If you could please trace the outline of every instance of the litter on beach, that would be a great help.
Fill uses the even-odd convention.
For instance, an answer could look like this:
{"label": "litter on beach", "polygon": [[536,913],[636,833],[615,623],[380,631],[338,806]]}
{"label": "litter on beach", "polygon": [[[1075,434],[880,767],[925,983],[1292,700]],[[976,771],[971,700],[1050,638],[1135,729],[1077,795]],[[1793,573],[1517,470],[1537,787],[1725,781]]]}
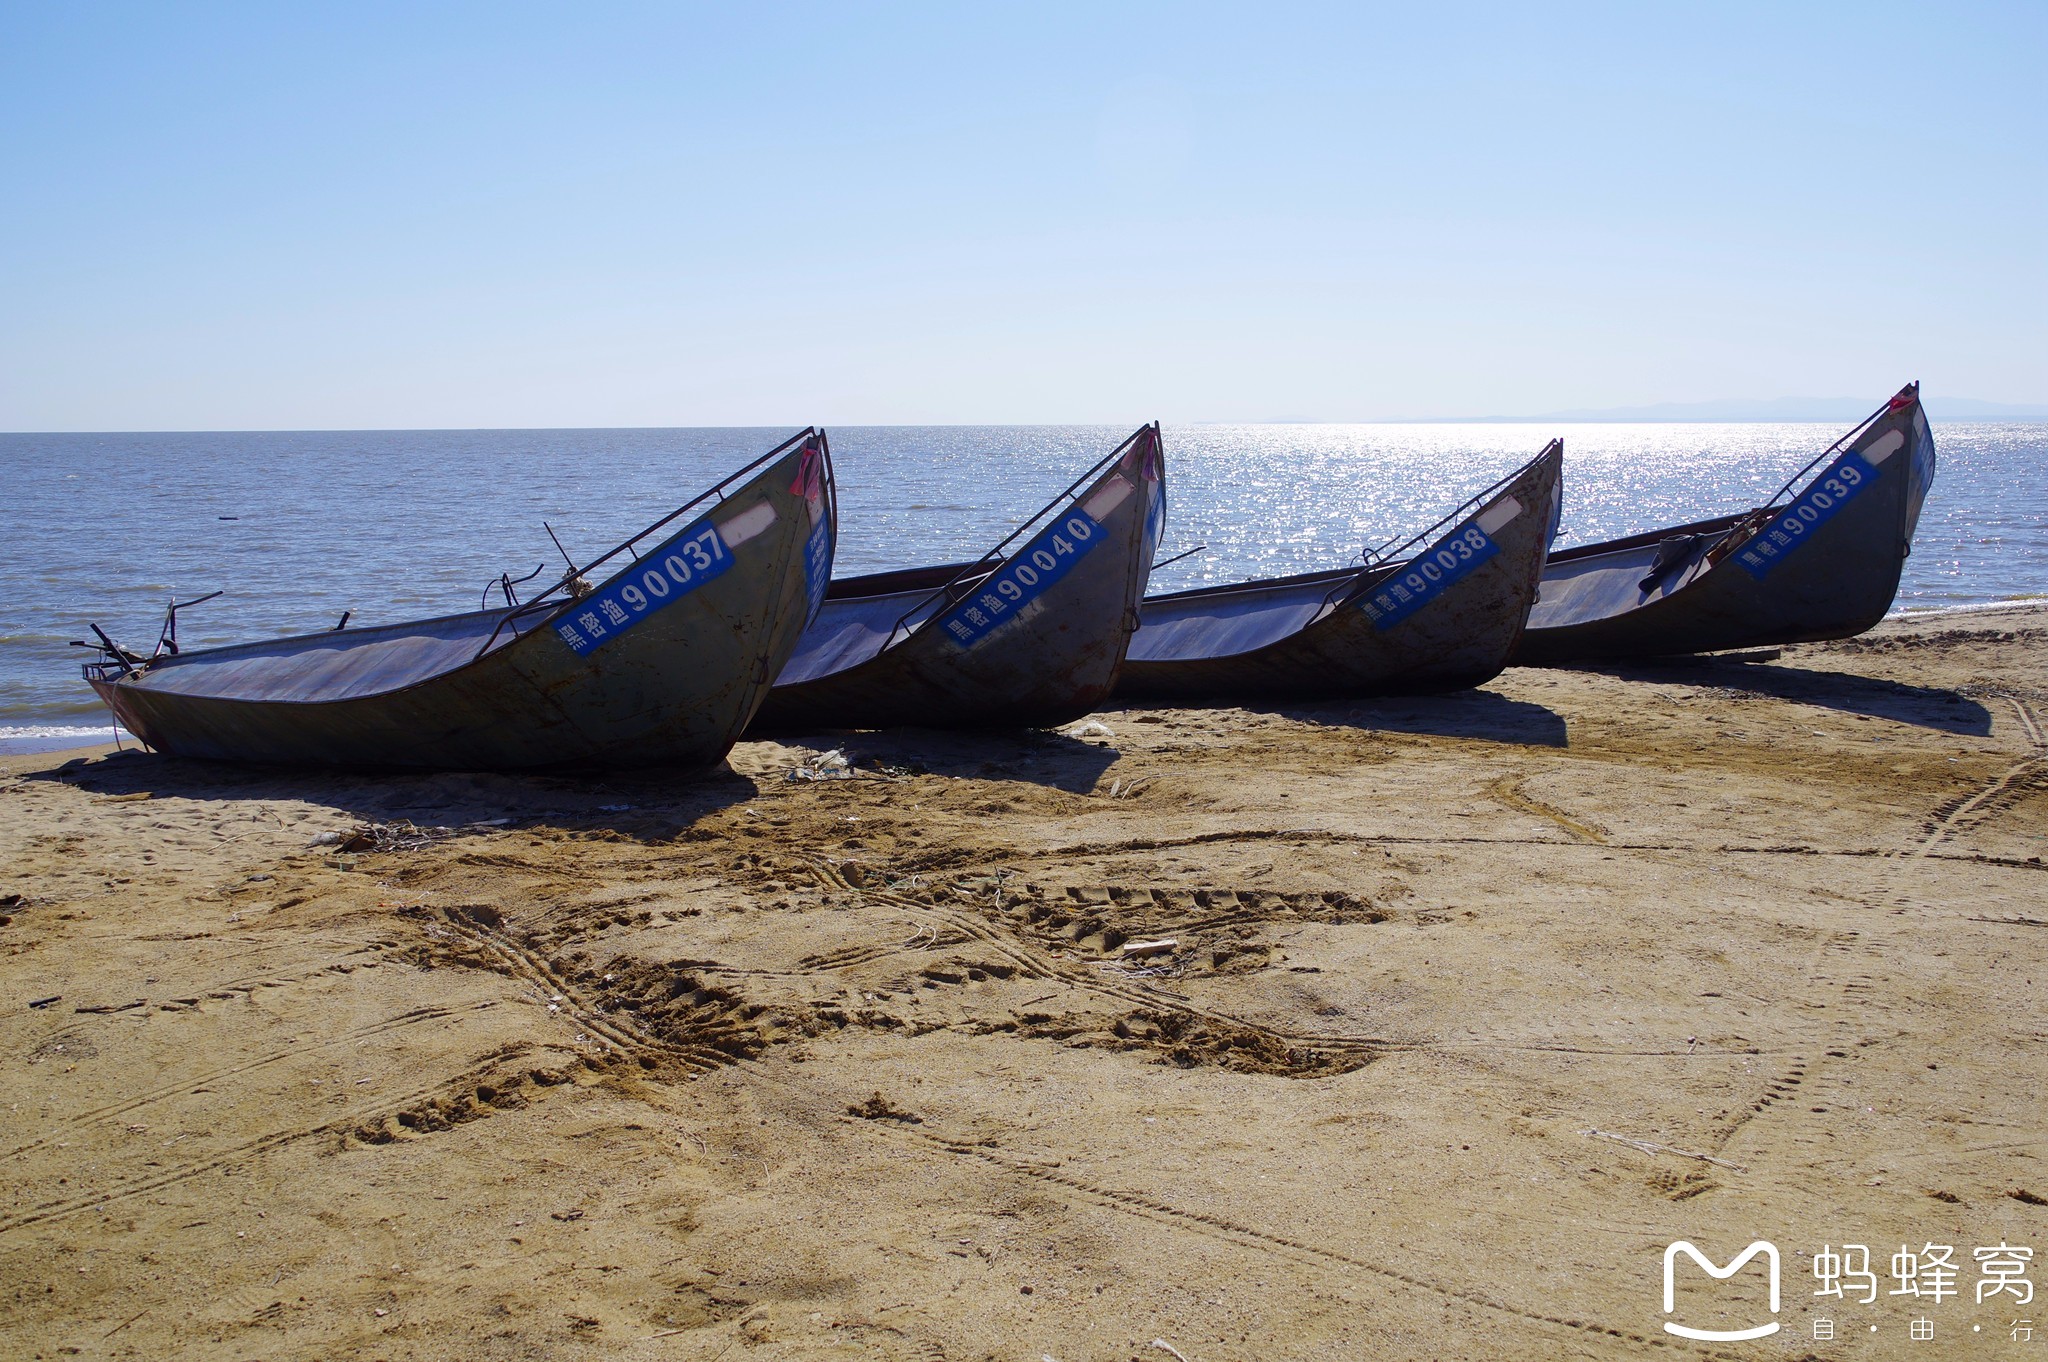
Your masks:
{"label": "litter on beach", "polygon": [[853,774],[852,765],[843,749],[836,748],[816,755],[809,760],[785,771],[785,779],[792,781],[813,781],[850,778]]}

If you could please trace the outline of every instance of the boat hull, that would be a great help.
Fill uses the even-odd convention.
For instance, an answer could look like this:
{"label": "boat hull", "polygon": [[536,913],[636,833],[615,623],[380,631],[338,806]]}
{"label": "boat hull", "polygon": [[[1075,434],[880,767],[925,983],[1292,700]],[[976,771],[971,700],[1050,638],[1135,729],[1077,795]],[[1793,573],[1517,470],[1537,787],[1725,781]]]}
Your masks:
{"label": "boat hull", "polygon": [[[1306,699],[1459,689],[1484,683],[1500,672],[1519,639],[1554,530],[1561,487],[1562,447],[1555,443],[1422,553],[1404,563],[1178,593],[1144,601],[1141,626],[1115,688],[1119,698],[1196,702],[1241,699]],[[1441,553],[1453,553],[1476,527],[1493,546],[1484,560],[1417,604],[1392,589]]]}
{"label": "boat hull", "polygon": [[[597,588],[588,598],[533,611],[505,610],[182,654],[131,675],[101,676],[92,683],[122,724],[155,750],[173,755],[255,763],[369,768],[514,769],[573,764],[699,767],[719,762],[746,725],[810,616],[813,581],[830,572],[831,503],[822,446],[806,442]],[[669,557],[707,556],[704,526],[719,527],[729,566],[637,620],[616,595],[622,583],[652,605],[655,585],[678,591],[660,567]],[[597,609],[609,599],[627,614],[623,629]],[[770,523],[743,537],[734,524],[756,525],[770,509]]]}
{"label": "boat hull", "polygon": [[[1935,463],[1932,435],[1916,395],[1885,411],[1797,496],[1760,525],[1748,515],[1733,515],[1598,545],[1578,547],[1552,557],[1514,664],[1542,666],[1666,656],[1843,638],[1868,630],[1890,610]],[[1850,490],[1839,470],[1850,459],[1868,483],[1840,502],[1829,489]],[[1815,515],[1818,523],[1790,528],[1803,508]]]}
{"label": "boat hull", "polygon": [[[935,593],[962,570],[948,566],[837,581],[792,662],[752,725],[757,732],[914,727],[977,729],[1051,726],[1086,715],[1109,695],[1128,646],[1163,521],[1165,492],[1158,428],[1148,426],[1103,476],[966,594],[933,600]],[[1035,561],[1061,569],[1059,578],[1022,603],[1007,602],[999,590],[1017,569]],[[1093,544],[1068,567],[1058,545],[1075,548],[1074,515],[1094,507],[1083,519]]]}

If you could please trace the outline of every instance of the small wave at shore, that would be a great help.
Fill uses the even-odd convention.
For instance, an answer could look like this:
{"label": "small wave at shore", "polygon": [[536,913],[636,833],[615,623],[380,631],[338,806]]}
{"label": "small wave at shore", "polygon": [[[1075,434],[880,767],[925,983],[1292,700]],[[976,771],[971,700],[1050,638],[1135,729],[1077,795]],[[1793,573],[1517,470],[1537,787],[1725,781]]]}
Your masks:
{"label": "small wave at shore", "polygon": [[135,742],[133,735],[112,725],[0,724],[0,755],[15,755],[56,751],[75,747],[94,746],[116,741]]}
{"label": "small wave at shore", "polygon": [[1907,603],[1895,605],[1887,614],[1887,618],[1922,617],[1935,615],[1983,613],[2030,607],[2048,607],[2048,594],[2034,593],[2017,595],[2000,600],[1947,604],[1925,604]]}

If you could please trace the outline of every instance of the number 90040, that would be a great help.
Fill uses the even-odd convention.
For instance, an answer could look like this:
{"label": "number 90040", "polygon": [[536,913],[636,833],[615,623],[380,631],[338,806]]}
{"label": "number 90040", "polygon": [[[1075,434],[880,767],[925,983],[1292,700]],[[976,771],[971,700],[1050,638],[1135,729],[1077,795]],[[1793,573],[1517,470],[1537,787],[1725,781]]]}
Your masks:
{"label": "number 90040", "polygon": [[1011,564],[994,584],[994,589],[1013,603],[1023,599],[1027,589],[1036,586],[1044,574],[1052,574],[1061,568],[1060,558],[1076,555],[1076,543],[1085,544],[1094,537],[1097,527],[1079,515],[1071,518],[1045,541]]}

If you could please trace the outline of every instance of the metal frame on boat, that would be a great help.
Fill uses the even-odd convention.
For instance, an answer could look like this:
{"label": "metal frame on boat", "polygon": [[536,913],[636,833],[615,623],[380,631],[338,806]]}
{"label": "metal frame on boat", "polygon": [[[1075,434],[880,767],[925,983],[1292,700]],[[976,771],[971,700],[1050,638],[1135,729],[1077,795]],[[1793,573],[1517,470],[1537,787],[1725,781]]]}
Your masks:
{"label": "metal frame on boat", "polygon": [[[822,430],[806,429],[643,530],[521,604],[502,578],[503,607],[415,622],[325,632],[198,651],[179,651],[171,623],[152,658],[127,653],[96,627],[102,660],[85,665],[84,674],[123,726],[161,753],[247,762],[376,768],[509,769],[580,763],[614,766],[703,766],[719,761],[745,727],[823,596],[834,550],[836,507],[828,442]],[[609,565],[613,574],[592,587],[594,570]]]}
{"label": "metal frame on boat", "polygon": [[[1937,461],[1917,382],[1905,388],[1792,477],[1764,507],[1552,554],[1515,665],[1543,665],[1675,655],[1854,636],[1878,622],[1890,607]],[[1795,496],[1794,484],[1825,461]]]}
{"label": "metal frame on boat", "polygon": [[1315,698],[1460,688],[1483,683],[1501,670],[1519,638],[1556,525],[1561,483],[1562,441],[1552,441],[1539,455],[1400,546],[1369,555],[1365,566],[1172,593],[1143,600],[1142,619],[1116,688],[1117,697],[1211,702],[1241,698]]}
{"label": "metal frame on boat", "polygon": [[1136,431],[1000,544],[976,561],[834,580],[820,610],[763,706],[754,729],[919,727],[953,728],[1046,726],[1081,717],[1109,694],[1129,642],[1163,523],[1165,491],[1161,437],[1156,422]]}

